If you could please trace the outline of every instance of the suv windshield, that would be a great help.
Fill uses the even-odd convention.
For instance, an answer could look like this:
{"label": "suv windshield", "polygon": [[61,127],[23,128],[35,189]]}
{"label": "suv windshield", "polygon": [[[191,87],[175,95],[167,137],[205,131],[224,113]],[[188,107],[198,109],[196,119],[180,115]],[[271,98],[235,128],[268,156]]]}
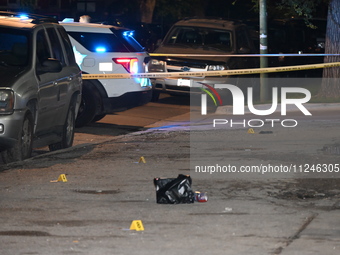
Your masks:
{"label": "suv windshield", "polygon": [[232,36],[230,31],[209,28],[191,27],[175,27],[172,31],[167,38],[165,42],[166,44],[182,46],[184,45],[188,47],[196,47],[200,46],[217,49],[224,51],[231,51],[232,47]]}
{"label": "suv windshield", "polygon": [[120,30],[110,34],[108,33],[102,33],[80,32],[69,32],[67,33],[82,45],[88,50],[92,52],[139,52],[143,51],[142,46],[130,35],[124,30]]}
{"label": "suv windshield", "polygon": [[28,35],[25,31],[12,29],[0,28],[0,65],[3,66],[20,66],[20,67],[28,65]]}

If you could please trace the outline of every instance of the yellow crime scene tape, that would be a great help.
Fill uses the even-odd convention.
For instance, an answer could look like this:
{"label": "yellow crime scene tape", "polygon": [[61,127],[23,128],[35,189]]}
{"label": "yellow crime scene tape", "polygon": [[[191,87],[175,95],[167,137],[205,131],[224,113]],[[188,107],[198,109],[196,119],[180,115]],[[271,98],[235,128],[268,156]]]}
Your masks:
{"label": "yellow crime scene tape", "polygon": [[127,74],[83,74],[82,77],[84,79],[118,79],[141,78],[167,78],[171,77],[175,78],[188,77],[193,77],[216,76],[241,75],[267,73],[281,72],[296,71],[325,68],[336,67],[340,67],[340,62],[335,62],[331,63],[326,63],[314,64],[302,65],[279,67],[258,68],[248,69],[240,69],[217,71],[191,72],[170,72],[172,73],[165,72],[149,73]]}
{"label": "yellow crime scene tape", "polygon": [[216,55],[210,54],[174,54],[154,53],[149,53],[150,56],[155,57],[198,57],[196,56],[203,57],[283,57],[315,57],[336,56],[340,56],[340,54],[332,54],[320,53],[314,54],[310,53],[298,53],[294,54],[290,53],[284,54],[285,53],[271,54],[220,54]]}

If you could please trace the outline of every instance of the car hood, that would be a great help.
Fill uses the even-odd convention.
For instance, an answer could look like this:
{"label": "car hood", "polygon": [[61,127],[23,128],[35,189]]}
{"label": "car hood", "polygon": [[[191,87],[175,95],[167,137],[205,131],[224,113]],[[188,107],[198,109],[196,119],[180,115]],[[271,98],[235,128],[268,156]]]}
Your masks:
{"label": "car hood", "polygon": [[[194,57],[196,56],[190,56],[190,59],[197,60],[202,60],[216,62],[227,62],[230,57],[220,56],[222,57],[216,57],[216,55],[225,55],[232,54],[236,54],[233,52],[226,52],[216,49],[209,47],[205,47],[203,46],[195,48],[191,47],[186,47],[170,46],[162,45],[154,51],[154,53],[167,54],[188,54],[209,55],[215,55],[215,56],[208,57],[210,56],[203,56],[205,57],[200,56]],[[189,58],[184,56],[182,57],[177,57],[175,58],[187,59]]]}
{"label": "car hood", "polygon": [[1,78],[0,87],[12,87],[15,83],[16,80],[18,80],[18,78],[22,76],[23,73],[25,73],[26,69],[22,68],[16,68],[0,66],[0,76]]}

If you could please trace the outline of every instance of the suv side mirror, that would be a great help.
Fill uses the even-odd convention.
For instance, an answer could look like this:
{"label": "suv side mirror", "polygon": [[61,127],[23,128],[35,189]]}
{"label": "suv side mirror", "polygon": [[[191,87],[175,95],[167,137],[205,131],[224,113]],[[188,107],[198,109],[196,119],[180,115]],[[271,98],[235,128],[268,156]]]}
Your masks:
{"label": "suv side mirror", "polygon": [[48,73],[48,72],[53,73],[57,73],[61,71],[62,69],[62,65],[60,61],[56,59],[49,58],[49,59],[43,61],[42,64],[37,67],[37,71],[39,74]]}

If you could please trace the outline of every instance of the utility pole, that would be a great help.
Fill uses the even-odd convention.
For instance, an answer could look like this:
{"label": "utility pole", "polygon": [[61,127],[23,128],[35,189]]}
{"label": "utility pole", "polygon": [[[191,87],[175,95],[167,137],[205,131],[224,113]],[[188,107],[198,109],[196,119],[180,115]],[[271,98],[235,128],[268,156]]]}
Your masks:
{"label": "utility pole", "polygon": [[[260,33],[259,37],[260,41],[260,54],[266,54],[268,53],[267,42],[267,8],[266,0],[259,0],[259,15],[260,27],[259,31]],[[268,78],[267,80],[268,75],[265,73],[261,73],[260,76],[260,101],[263,102],[267,100],[268,100]],[[267,57],[260,57],[260,68],[264,68],[268,67],[268,61]]]}

